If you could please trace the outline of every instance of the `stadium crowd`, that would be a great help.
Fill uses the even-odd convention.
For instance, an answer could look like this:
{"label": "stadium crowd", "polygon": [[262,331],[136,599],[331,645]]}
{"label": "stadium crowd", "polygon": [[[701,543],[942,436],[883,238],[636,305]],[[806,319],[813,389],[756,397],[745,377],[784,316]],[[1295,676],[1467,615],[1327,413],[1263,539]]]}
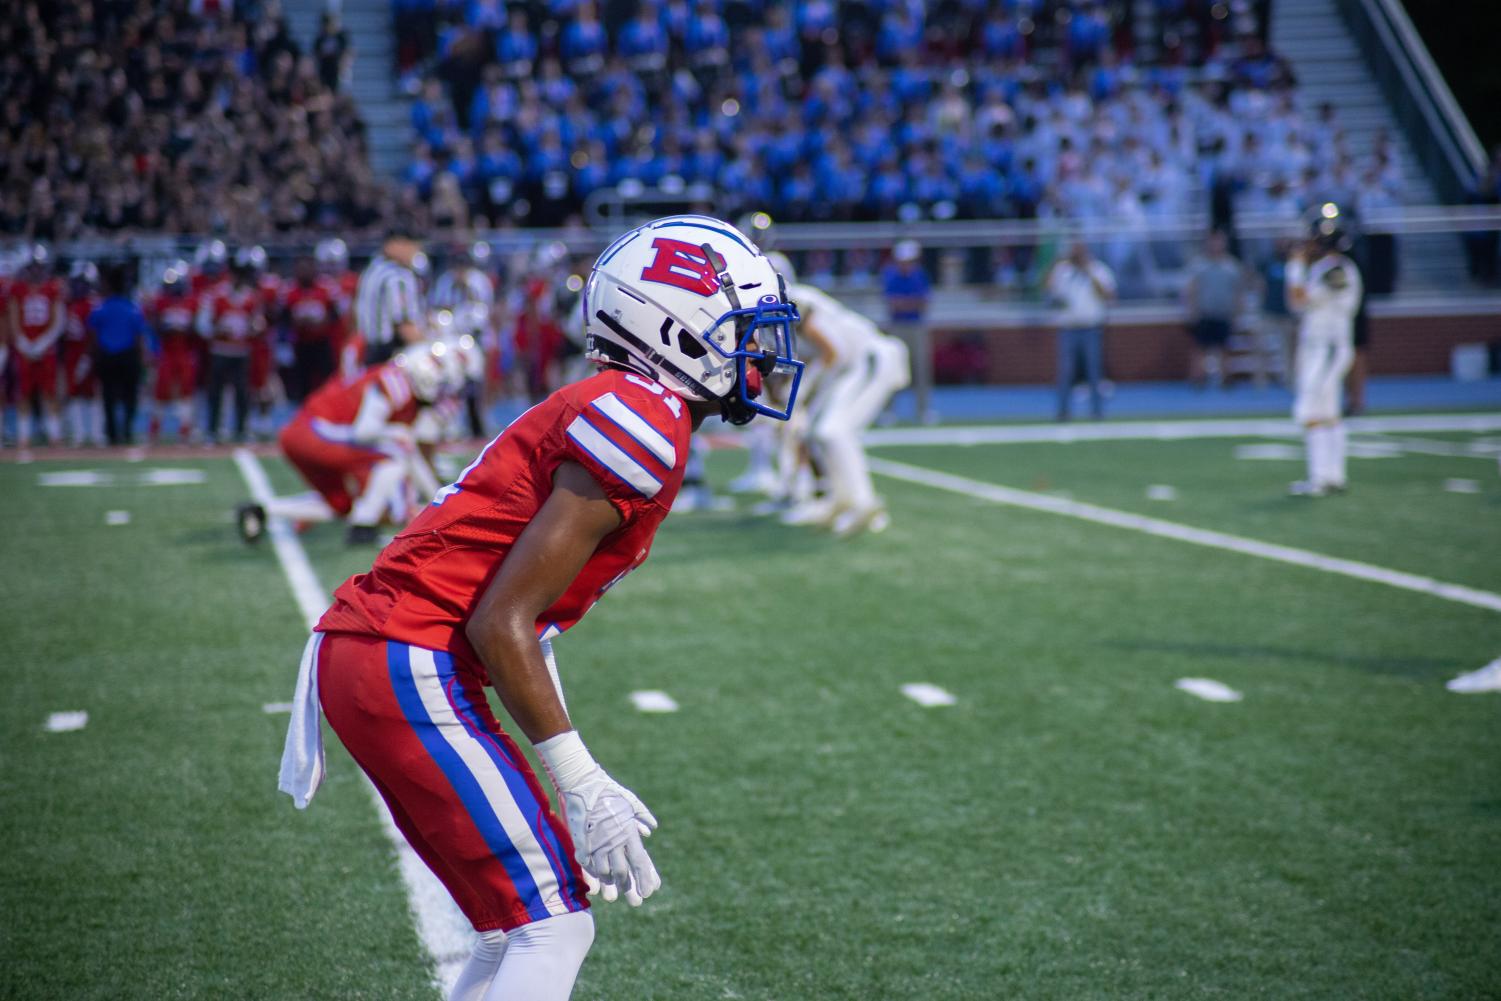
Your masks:
{"label": "stadium crowd", "polygon": [[335,19],[328,18],[311,52],[304,52],[290,34],[277,0],[71,0],[67,3],[21,0],[0,21],[0,233],[47,241],[134,232],[215,233],[236,241],[313,228],[356,234],[377,229],[390,212],[391,191],[368,168],[363,125],[350,98],[339,90],[349,53]]}
{"label": "stadium crowd", "polygon": [[[415,146],[403,182],[439,226],[460,219],[480,224],[557,224],[575,215],[594,191],[619,186],[676,191],[712,189],[721,212],[764,209],[781,221],[1034,217],[1116,221],[1141,227],[1210,202],[1221,220],[1235,209],[1296,213],[1324,200],[1388,204],[1401,193],[1389,144],[1357,163],[1329,108],[1301,109],[1290,68],[1265,46],[1265,11],[1260,4],[1161,0],[1153,4],[1150,55],[1137,42],[1137,3],[1078,0],[924,3],[741,3],[713,0],[597,4],[570,0],[525,4],[409,0],[398,7],[405,70],[421,80],[412,113]],[[436,25],[425,62],[420,24]]]}

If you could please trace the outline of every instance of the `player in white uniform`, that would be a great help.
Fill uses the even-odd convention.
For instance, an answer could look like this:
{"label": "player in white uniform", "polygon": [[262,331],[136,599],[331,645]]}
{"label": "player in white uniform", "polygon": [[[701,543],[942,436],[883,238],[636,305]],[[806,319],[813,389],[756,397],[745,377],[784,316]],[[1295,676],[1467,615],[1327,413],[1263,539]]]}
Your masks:
{"label": "player in white uniform", "polygon": [[871,479],[860,437],[882,411],[893,394],[910,382],[910,364],[905,344],[881,332],[871,321],[818,289],[805,284],[792,284],[787,292],[804,318],[798,334],[817,348],[821,363],[805,432],[805,442],[817,456],[826,479],[825,497],[794,509],[784,520],[794,523],[827,523],[840,538],[866,531],[882,531],[890,521]]}
{"label": "player in white uniform", "polygon": [[[496,288],[488,272],[493,253],[489,242],[479,241],[471,245],[465,256],[437,280],[430,298],[431,308],[438,313],[447,312],[453,318],[449,328],[452,336],[470,336],[477,345],[494,347],[492,334],[495,326]],[[483,368],[472,375],[463,395],[471,435],[478,438],[486,437],[483,415],[484,373]]]}
{"label": "player in white uniform", "polygon": [[1331,203],[1321,207],[1312,242],[1289,259],[1286,273],[1288,305],[1300,318],[1296,364],[1296,393],[1293,416],[1305,433],[1308,472],[1306,480],[1295,482],[1290,489],[1295,496],[1319,497],[1346,489],[1346,430],[1342,421],[1342,385],[1354,359],[1353,326],[1363,293],[1359,269],[1343,252],[1349,244],[1340,224],[1339,209]]}

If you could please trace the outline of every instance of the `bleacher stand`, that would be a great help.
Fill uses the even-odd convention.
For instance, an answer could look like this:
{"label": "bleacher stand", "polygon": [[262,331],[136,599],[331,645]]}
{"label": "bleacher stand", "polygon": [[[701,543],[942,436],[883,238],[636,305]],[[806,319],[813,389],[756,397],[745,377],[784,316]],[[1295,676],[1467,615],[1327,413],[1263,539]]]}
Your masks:
{"label": "bleacher stand", "polygon": [[[703,0],[499,3],[403,0],[397,19],[414,24],[419,9],[435,28],[425,48],[418,31],[401,51],[402,68],[421,97],[413,107],[414,157],[406,181],[423,205],[443,194],[443,216],[453,217],[451,174],[476,224],[558,225],[577,216],[590,192],[628,182],[675,191],[706,185],[719,211],[766,210],[780,221],[1057,217],[1131,222],[1144,234],[1156,219],[1208,207],[1219,225],[1238,210],[1298,213],[1317,201],[1388,203],[1399,195],[1393,158],[1379,144],[1369,163],[1354,163],[1330,112],[1303,113],[1288,65],[1266,49],[1267,3],[1159,0],[1153,5],[1089,0],[953,0],[949,2],[797,3]],[[1125,296],[1159,292],[1159,270],[1183,264],[1181,251],[1128,236],[1099,250],[1121,277]],[[1149,5],[1150,24],[1135,23]]]}
{"label": "bleacher stand", "polygon": [[135,232],[220,233],[234,240],[319,229],[350,235],[380,227],[390,197],[368,169],[363,126],[350,99],[337,91],[347,54],[332,24],[314,52],[305,53],[291,37],[276,0],[141,0],[132,4],[108,0],[21,0],[0,22],[0,234],[52,241]]}

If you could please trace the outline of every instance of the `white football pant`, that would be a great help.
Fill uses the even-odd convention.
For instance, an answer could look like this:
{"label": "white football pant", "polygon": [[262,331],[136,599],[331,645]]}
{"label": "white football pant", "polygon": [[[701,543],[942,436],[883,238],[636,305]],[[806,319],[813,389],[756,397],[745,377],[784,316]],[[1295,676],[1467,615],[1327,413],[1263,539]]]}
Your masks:
{"label": "white football pant", "polygon": [[878,503],[860,436],[872,425],[895,392],[909,381],[910,373],[907,350],[904,344],[892,338],[882,338],[868,347],[863,357],[838,374],[824,392],[814,415],[810,441],[820,449],[830,493],[837,507],[860,510],[872,508]]}
{"label": "white football pant", "polygon": [[1343,381],[1354,360],[1354,348],[1350,337],[1340,333],[1330,337],[1305,330],[1300,335],[1296,359],[1297,389],[1293,413],[1295,420],[1305,427],[1308,482],[1315,487],[1342,486],[1346,483],[1347,433],[1341,421]]}
{"label": "white football pant", "polygon": [[589,911],[576,911],[529,923],[507,934],[497,931],[481,933],[466,964],[448,997],[448,1001],[566,1001],[570,997],[575,980],[594,938],[594,923]]}

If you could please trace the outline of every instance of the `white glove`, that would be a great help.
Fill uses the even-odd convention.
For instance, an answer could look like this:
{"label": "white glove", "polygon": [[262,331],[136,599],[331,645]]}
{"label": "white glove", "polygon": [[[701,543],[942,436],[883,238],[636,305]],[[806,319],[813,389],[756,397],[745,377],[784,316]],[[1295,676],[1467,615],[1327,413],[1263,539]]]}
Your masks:
{"label": "white glove", "polygon": [[575,731],[568,731],[535,745],[544,765],[556,787],[575,848],[575,858],[588,876],[597,879],[603,898],[608,902],[623,894],[630,905],[637,906],[661,885],[660,877],[641,841],[657,827],[656,819],[634,794],[610,777],[594,760]]}

